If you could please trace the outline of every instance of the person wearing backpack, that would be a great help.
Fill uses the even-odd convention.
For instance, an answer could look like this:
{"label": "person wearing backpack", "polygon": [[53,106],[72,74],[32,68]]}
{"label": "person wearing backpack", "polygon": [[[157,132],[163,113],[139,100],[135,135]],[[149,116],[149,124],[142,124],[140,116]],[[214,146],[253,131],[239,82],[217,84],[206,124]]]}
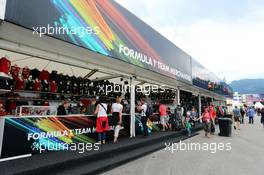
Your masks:
{"label": "person wearing backpack", "polygon": [[139,112],[140,110],[141,116],[141,122],[143,127],[143,131],[145,136],[148,136],[148,132],[147,121],[149,116],[149,112],[147,103],[146,103],[144,98],[142,98],[140,102],[140,106],[138,108]]}
{"label": "person wearing backpack", "polygon": [[109,128],[107,112],[107,105],[106,100],[103,99],[102,98],[96,107],[96,111],[95,109],[94,115],[98,114],[97,115],[96,124],[96,131],[98,134],[98,143],[101,144],[105,144],[106,142],[106,132],[107,132]]}

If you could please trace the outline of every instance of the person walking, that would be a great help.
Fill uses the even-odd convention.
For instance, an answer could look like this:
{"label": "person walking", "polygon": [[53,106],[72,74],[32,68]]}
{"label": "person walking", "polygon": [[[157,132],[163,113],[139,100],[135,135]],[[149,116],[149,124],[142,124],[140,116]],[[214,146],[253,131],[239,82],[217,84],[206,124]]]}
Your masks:
{"label": "person walking", "polygon": [[169,119],[169,117],[167,113],[167,106],[165,104],[161,103],[160,102],[159,110],[160,116],[160,120],[162,127],[163,131],[166,131],[164,130],[169,129],[169,123],[168,125]]}
{"label": "person walking", "polygon": [[263,129],[264,127],[264,108],[262,108],[261,113],[261,122],[263,125]]}
{"label": "person walking", "polygon": [[240,123],[243,124],[244,124],[244,121],[245,111],[243,107],[240,107],[241,119]]}
{"label": "person walking", "polygon": [[116,98],[116,103],[113,103],[111,109],[112,117],[113,117],[114,133],[114,141],[112,142],[116,143],[118,142],[119,130],[120,132],[122,121],[122,117],[123,105],[119,103],[121,103],[121,98],[119,97]]}
{"label": "person walking", "polygon": [[214,134],[215,132],[215,126],[216,112],[214,109],[214,107],[212,104],[209,108],[209,111],[211,119],[211,131],[210,129],[211,134]]}
{"label": "person walking", "polygon": [[195,122],[198,116],[197,109],[196,111],[195,107],[192,107],[192,109],[190,113],[190,122],[193,128],[195,128]]}
{"label": "person walking", "polygon": [[97,113],[96,126],[96,131],[98,134],[98,143],[101,144],[105,144],[106,142],[106,131],[108,131],[109,127],[108,121],[107,110],[107,106],[106,99],[100,99],[100,101],[97,105],[94,114],[95,116]]}
{"label": "person walking", "polygon": [[250,107],[247,112],[249,119],[249,124],[254,124],[254,120],[255,112],[253,108],[254,107]]}
{"label": "person walking", "polygon": [[209,108],[206,107],[204,110],[204,111],[200,118],[196,119],[198,120],[202,119],[204,126],[205,136],[209,138],[212,136],[210,136],[211,130],[211,117],[209,112]]}
{"label": "person walking", "polygon": [[235,109],[233,111],[234,120],[235,124],[234,129],[236,129],[240,130],[240,123],[241,117],[240,108],[239,110],[237,106],[235,106]]}

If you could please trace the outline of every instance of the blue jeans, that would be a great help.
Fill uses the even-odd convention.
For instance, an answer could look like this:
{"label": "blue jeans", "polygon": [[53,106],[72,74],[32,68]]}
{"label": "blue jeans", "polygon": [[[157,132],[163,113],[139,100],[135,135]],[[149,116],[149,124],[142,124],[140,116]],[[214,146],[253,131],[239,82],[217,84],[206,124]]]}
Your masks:
{"label": "blue jeans", "polygon": [[186,130],[189,137],[190,135],[191,137],[191,128],[187,128]]}
{"label": "blue jeans", "polygon": [[106,132],[98,132],[98,141],[102,141],[106,139]]}
{"label": "blue jeans", "polygon": [[148,136],[148,132],[147,121],[147,117],[143,116],[141,118],[141,122],[143,127],[143,131],[145,136]]}
{"label": "blue jeans", "polygon": [[249,124],[253,124],[254,122],[254,117],[249,117]]}

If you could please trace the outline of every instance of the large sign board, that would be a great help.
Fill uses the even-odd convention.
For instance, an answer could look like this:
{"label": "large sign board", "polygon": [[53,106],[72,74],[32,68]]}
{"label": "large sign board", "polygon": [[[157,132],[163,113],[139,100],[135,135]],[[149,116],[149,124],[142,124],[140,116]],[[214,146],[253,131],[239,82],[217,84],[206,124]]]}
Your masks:
{"label": "large sign board", "polygon": [[[35,154],[42,153],[48,151],[67,151],[72,150],[73,147],[76,147],[76,151],[81,151],[77,149],[84,144],[93,144],[97,142],[96,123],[96,116],[50,116],[32,117],[10,117],[4,118],[4,127],[2,139],[1,158],[4,158],[29,154]],[[130,115],[123,115],[123,128],[120,132],[120,137],[125,136],[129,137],[130,125]],[[111,116],[109,116],[109,130],[107,133],[107,140],[113,139],[113,132],[114,128],[113,124],[113,120]]]}
{"label": "large sign board", "polygon": [[72,44],[82,47],[109,57],[109,59],[114,58],[176,79],[188,83],[192,83],[191,72],[191,57],[148,25],[114,1],[110,0],[83,0],[79,1],[45,0],[36,0],[32,1],[26,0],[8,0],[6,9],[5,20],[10,22],[32,30],[32,34],[41,37],[44,35],[48,35]]}

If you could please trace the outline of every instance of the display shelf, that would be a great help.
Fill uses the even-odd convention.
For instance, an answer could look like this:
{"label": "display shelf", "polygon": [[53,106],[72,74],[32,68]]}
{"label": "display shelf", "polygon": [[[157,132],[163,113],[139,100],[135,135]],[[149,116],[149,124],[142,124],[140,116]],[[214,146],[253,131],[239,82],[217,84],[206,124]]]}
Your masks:
{"label": "display shelf", "polygon": [[11,77],[7,75],[4,75],[0,73],[0,79],[4,80],[8,80],[12,78]]}
{"label": "display shelf", "polygon": [[0,95],[3,94],[8,93],[12,90],[3,89],[0,89]]}

